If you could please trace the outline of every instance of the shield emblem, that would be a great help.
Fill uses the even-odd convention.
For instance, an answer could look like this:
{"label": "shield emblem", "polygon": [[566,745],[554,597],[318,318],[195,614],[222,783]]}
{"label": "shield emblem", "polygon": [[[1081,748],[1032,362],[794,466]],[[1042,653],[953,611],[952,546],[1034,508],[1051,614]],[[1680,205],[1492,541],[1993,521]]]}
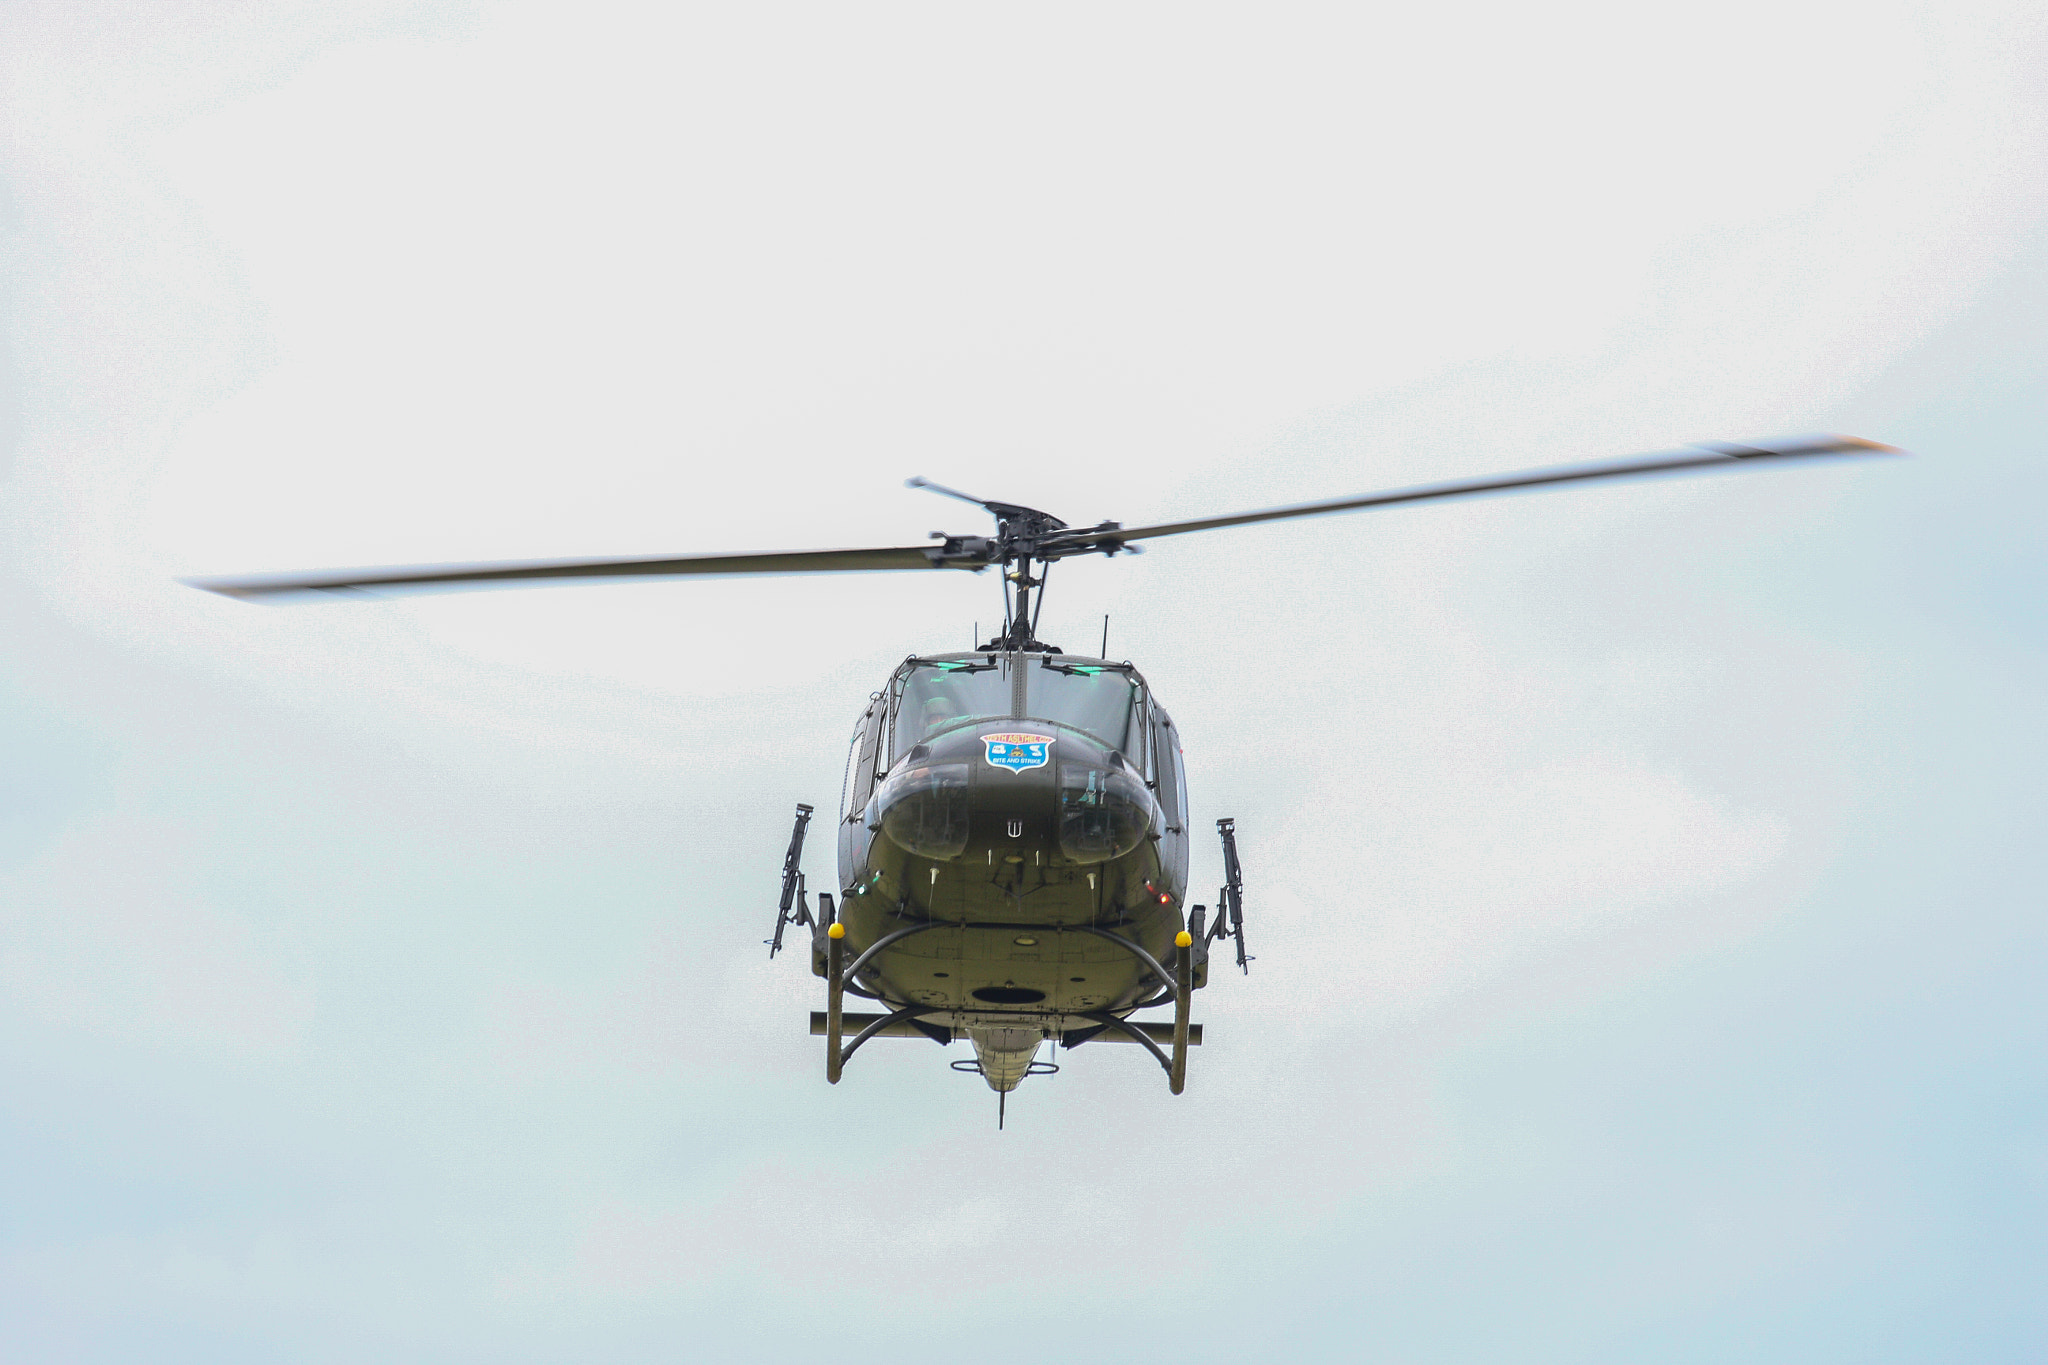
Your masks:
{"label": "shield emblem", "polygon": [[1019,773],[1046,765],[1049,761],[1049,751],[1055,737],[1037,734],[1003,733],[983,735],[986,762],[991,766]]}

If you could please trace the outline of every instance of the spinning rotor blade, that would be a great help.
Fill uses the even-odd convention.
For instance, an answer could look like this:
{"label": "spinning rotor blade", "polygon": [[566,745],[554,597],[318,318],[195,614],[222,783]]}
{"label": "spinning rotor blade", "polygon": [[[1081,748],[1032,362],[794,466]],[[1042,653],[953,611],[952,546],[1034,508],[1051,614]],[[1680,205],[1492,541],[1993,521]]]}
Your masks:
{"label": "spinning rotor blade", "polygon": [[931,569],[980,569],[1018,555],[1050,562],[1075,554],[1137,552],[1130,542],[1190,532],[1414,502],[1474,496],[1561,484],[1646,476],[1771,460],[1898,453],[1894,448],[1858,438],[1827,435],[1777,443],[1768,448],[1722,445],[1421,486],[1129,529],[1111,523],[1075,529],[1037,509],[979,499],[918,477],[909,484],[978,504],[997,516],[1001,528],[995,538],[945,536],[934,546],[704,555],[626,559],[578,559],[387,567],[185,580],[192,586],[244,600],[355,592],[448,590],[569,580],[631,580],[682,575],[743,575]]}
{"label": "spinning rotor blade", "polygon": [[1820,436],[1779,443],[1769,448],[1716,444],[1685,450],[1584,464],[1551,467],[1468,480],[1451,481],[1201,519],[1116,530],[1100,538],[1122,542],[1260,522],[1321,515],[1395,504],[1464,497],[1568,483],[1596,481],[1729,466],[1741,463],[1832,456],[1900,453],[1896,448],[1853,437]]}
{"label": "spinning rotor blade", "polygon": [[552,580],[628,580],[680,575],[740,575],[984,567],[989,559],[969,548],[964,554],[936,546],[707,555],[634,559],[576,559],[444,565],[405,566],[185,580],[192,586],[244,600],[295,595],[388,589],[430,591],[476,586],[509,586]]}

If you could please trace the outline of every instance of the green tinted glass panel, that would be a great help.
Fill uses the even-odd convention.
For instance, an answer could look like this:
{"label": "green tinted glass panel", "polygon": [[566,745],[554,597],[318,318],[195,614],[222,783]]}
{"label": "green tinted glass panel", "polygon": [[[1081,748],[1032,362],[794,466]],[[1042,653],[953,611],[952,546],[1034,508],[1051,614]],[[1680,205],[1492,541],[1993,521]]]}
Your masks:
{"label": "green tinted glass panel", "polygon": [[1026,715],[1070,726],[1124,752],[1134,760],[1141,760],[1142,738],[1133,725],[1141,690],[1126,672],[1099,669],[1063,671],[1033,667],[1027,674]]}
{"label": "green tinted glass panel", "polygon": [[1007,667],[974,669],[957,664],[917,664],[904,680],[895,728],[894,757],[901,758],[914,744],[934,734],[963,723],[1009,717],[1011,687]]}

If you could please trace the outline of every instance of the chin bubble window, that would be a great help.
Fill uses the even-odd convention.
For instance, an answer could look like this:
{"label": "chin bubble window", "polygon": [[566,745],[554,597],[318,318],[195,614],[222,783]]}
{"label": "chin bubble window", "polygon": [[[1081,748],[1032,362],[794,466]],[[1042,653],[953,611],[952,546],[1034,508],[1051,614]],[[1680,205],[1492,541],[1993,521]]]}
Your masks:
{"label": "chin bubble window", "polygon": [[969,767],[964,762],[905,767],[882,784],[872,803],[882,830],[888,838],[913,855],[936,859],[957,858],[965,849],[968,836],[968,797]]}
{"label": "chin bubble window", "polygon": [[1135,848],[1155,826],[1156,806],[1144,784],[1123,769],[1102,768],[1083,764],[1065,764],[1061,767],[1059,793],[1059,841],[1061,853],[1073,863],[1095,863],[1117,858]]}

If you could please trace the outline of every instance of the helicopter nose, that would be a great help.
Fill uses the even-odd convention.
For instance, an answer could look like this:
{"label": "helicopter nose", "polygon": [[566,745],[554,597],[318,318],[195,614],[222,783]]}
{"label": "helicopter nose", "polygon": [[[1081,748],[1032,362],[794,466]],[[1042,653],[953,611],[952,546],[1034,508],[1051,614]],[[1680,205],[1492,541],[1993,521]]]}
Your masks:
{"label": "helicopter nose", "polygon": [[1158,825],[1158,808],[1145,784],[1118,750],[1063,728],[1016,720],[965,727],[918,745],[877,793],[875,804],[884,833],[907,852],[944,862],[967,854],[1013,864],[1095,864],[1124,855]]}
{"label": "helicopter nose", "polygon": [[969,765],[973,775],[974,845],[986,847],[992,860],[1040,864],[1053,848],[1055,774],[1065,737],[1013,722],[1002,728],[985,728],[972,736]]}
{"label": "helicopter nose", "polygon": [[936,861],[956,860],[971,848],[978,862],[985,851],[988,860],[1044,864],[1052,849],[1056,749],[1061,739],[1041,731],[1027,733],[1012,723],[963,728],[916,745],[876,792],[873,804],[880,828],[892,842],[914,855]]}
{"label": "helicopter nose", "polygon": [[1010,859],[1076,865],[1098,864],[1127,854],[1161,823],[1157,804],[1145,782],[1117,749],[1064,729],[1055,736],[1020,729],[980,733],[981,762],[972,764],[976,822],[970,838],[1010,848]]}

